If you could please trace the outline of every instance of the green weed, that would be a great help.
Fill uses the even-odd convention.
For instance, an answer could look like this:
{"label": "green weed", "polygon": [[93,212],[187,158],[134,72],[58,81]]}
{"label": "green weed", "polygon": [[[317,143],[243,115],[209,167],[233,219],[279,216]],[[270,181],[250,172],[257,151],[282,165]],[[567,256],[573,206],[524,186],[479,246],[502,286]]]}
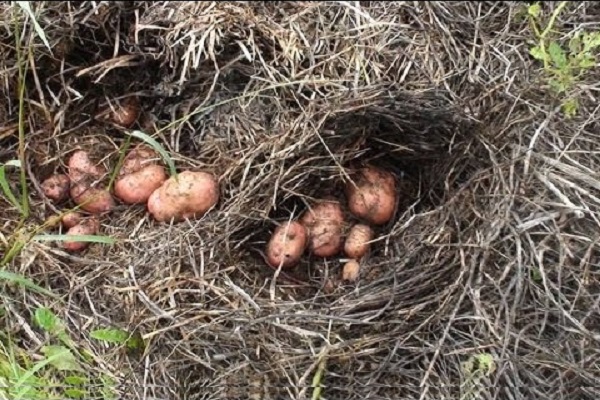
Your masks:
{"label": "green weed", "polygon": [[115,384],[110,377],[102,374],[97,375],[88,367],[93,358],[84,350],[80,350],[68,334],[63,321],[49,309],[43,307],[35,310],[32,323],[47,333],[47,340],[40,349],[38,354],[35,358],[30,350],[26,352],[16,346],[14,341],[9,335],[1,335],[0,340],[0,396],[10,399],[19,400],[26,400],[41,399],[45,400],[97,398],[110,399],[116,399]]}
{"label": "green weed", "polygon": [[553,29],[557,19],[569,2],[563,1],[555,9],[543,29],[542,10],[540,2],[528,6],[527,13],[530,25],[535,35],[536,43],[530,49],[529,53],[536,59],[543,62],[544,70],[547,76],[547,81],[552,90],[558,95],[562,97],[562,110],[567,117],[571,117],[577,114],[579,106],[577,97],[572,94],[572,90],[588,70],[596,66],[596,56],[595,52],[600,45],[600,32],[592,32],[580,31],[575,33],[570,39],[567,46],[562,45],[558,40],[553,37]]}

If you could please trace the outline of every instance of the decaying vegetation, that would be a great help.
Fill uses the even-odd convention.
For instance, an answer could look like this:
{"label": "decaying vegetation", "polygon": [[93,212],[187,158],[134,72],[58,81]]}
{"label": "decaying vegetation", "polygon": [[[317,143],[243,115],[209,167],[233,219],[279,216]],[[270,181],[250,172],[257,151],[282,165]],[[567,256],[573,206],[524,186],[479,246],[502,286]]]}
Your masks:
{"label": "decaying vegetation", "polygon": [[[27,399],[27,382],[44,383],[42,398],[65,398],[65,385],[85,398],[175,399],[595,399],[599,397],[599,273],[600,178],[598,174],[598,76],[595,53],[600,6],[592,2],[533,4],[514,2],[139,2],[31,2],[32,15],[15,3],[0,4],[0,157],[13,198],[4,191],[0,212],[3,293],[0,377]],[[119,203],[100,218],[103,243],[91,243],[83,253],[67,253],[56,240],[35,240],[63,232],[50,218],[75,206],[68,201],[57,205],[45,196],[41,183],[53,173],[66,173],[69,155],[84,149],[111,174],[127,150],[149,136],[159,144],[177,172],[202,169],[218,177],[220,204],[201,218],[172,223],[153,220],[144,205]],[[391,171],[398,180],[398,209],[390,222],[374,228],[374,238],[355,283],[340,280],[344,257],[319,258],[307,254],[294,270],[277,273],[265,263],[265,246],[276,225],[301,215],[310,203],[330,195],[343,200],[348,172],[368,162]],[[23,378],[42,359],[51,365]],[[96,386],[80,386],[83,377]],[[40,292],[27,281],[51,292]]]}

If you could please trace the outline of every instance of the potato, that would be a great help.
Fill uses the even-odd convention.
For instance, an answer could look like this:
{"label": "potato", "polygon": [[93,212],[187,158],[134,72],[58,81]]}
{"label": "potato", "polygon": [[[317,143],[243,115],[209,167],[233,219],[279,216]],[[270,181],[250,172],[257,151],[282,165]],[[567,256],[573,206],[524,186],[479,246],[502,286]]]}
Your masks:
{"label": "potato", "polygon": [[125,128],[128,128],[132,126],[140,115],[140,103],[138,97],[129,97],[122,100],[118,103],[112,104],[109,110],[108,109],[109,120],[115,124],[119,125]]}
{"label": "potato", "polygon": [[346,186],[346,194],[350,211],[357,217],[369,223],[376,225],[382,225],[388,222],[392,217],[395,211],[396,205],[396,183],[392,174],[386,171],[372,166],[369,166],[360,170],[355,181],[356,186],[350,181]]}
{"label": "potato", "polygon": [[105,169],[92,163],[88,156],[87,152],[81,150],[74,153],[69,160],[69,177],[71,181],[70,194],[75,203],[83,208],[82,209],[91,213],[101,213],[111,210],[115,205],[114,200],[109,192],[100,185],[95,185],[106,173]]}
{"label": "potato", "polygon": [[360,273],[360,264],[355,260],[350,260],[343,266],[342,275],[342,279],[345,281],[354,282],[358,280]]}
{"label": "potato", "polygon": [[294,266],[299,262],[306,247],[308,239],[306,228],[300,223],[295,220],[277,227],[267,245],[266,255],[268,264],[274,268],[279,268],[281,263],[282,268],[289,268]]}
{"label": "potato", "polygon": [[355,224],[350,230],[346,238],[344,245],[344,253],[350,258],[359,260],[368,252],[369,246],[368,242],[373,239],[374,233],[370,226],[363,224]]}
{"label": "potato", "polygon": [[145,146],[141,146],[131,151],[125,158],[114,187],[115,195],[127,204],[139,204],[146,203],[153,192],[157,189],[166,181],[167,177],[164,167],[156,163],[154,159],[158,156],[153,150]]}
{"label": "potato", "polygon": [[[92,218],[84,220],[72,227],[68,230],[67,235],[95,235],[99,231],[100,227],[100,223],[96,218],[92,217]],[[89,242],[67,241],[63,241],[63,248],[68,251],[75,252],[81,251],[85,249],[89,244]]]}
{"label": "potato", "polygon": [[62,224],[67,228],[71,228],[77,225],[81,222],[83,217],[80,213],[71,211],[63,215],[63,216],[61,220]]}
{"label": "potato", "polygon": [[220,195],[218,183],[214,176],[205,172],[200,172],[184,171],[175,176],[170,177],[157,189],[150,196],[147,203],[148,210],[155,219],[160,222],[170,221],[172,219],[177,222],[187,218],[198,218],[202,216],[218,203]]}
{"label": "potato", "polygon": [[320,202],[305,212],[300,221],[306,227],[309,238],[309,248],[316,257],[330,257],[335,255],[341,250],[342,244],[342,232],[344,221],[344,217],[342,208],[339,202],[334,200],[327,200]]}
{"label": "potato", "polygon": [[67,199],[69,195],[70,184],[70,180],[68,175],[64,174],[57,174],[51,176],[44,180],[41,186],[44,193],[47,197],[55,202],[61,202]]}

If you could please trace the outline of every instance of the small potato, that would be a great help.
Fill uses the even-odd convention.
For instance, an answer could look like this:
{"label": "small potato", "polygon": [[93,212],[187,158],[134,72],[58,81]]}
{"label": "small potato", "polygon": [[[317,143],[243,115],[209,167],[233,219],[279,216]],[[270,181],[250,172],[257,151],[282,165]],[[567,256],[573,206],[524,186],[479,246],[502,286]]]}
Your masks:
{"label": "small potato", "polygon": [[71,197],[77,205],[80,205],[83,210],[93,213],[101,213],[111,210],[115,205],[114,200],[109,192],[100,185],[92,187],[106,173],[105,169],[92,163],[87,153],[81,150],[74,153],[69,160],[69,176],[71,181],[70,192]]}
{"label": "small potato", "polygon": [[153,150],[145,146],[141,146],[131,151],[125,158],[118,178],[115,183],[115,195],[127,204],[141,204],[147,202],[151,194],[163,184],[168,177],[163,167],[154,161],[157,155]]}
{"label": "small potato", "polygon": [[109,106],[107,111],[109,120],[115,124],[119,125],[125,128],[131,127],[139,117],[141,108],[139,100],[137,97],[129,97]]}
{"label": "small potato", "polygon": [[345,281],[354,282],[358,280],[360,273],[360,264],[355,260],[350,260],[343,266],[342,275],[342,279]]}
{"label": "small potato", "polygon": [[[99,231],[100,227],[99,221],[95,218],[90,218],[82,221],[78,224],[72,227],[68,230],[67,235],[95,235]],[[64,249],[68,251],[75,252],[81,251],[88,247],[89,242],[68,241],[64,241],[63,244]]]}
{"label": "small potato", "polygon": [[346,193],[350,211],[357,217],[375,225],[382,225],[388,222],[392,217],[395,211],[396,203],[396,183],[392,174],[388,172],[372,166],[360,170],[355,181],[356,186],[350,181],[346,186]]}
{"label": "small potato", "polygon": [[57,174],[51,176],[42,182],[41,186],[44,193],[47,197],[55,202],[61,202],[67,199],[69,195],[70,181],[69,176],[65,174]]}
{"label": "small potato", "polygon": [[71,228],[77,225],[81,222],[83,217],[82,214],[72,211],[74,212],[69,212],[64,215],[63,216],[61,220],[62,224],[67,228]]}
{"label": "small potato", "polygon": [[81,185],[76,185],[71,188],[71,196],[76,204],[86,211],[95,214],[107,212],[115,207],[115,202],[109,191],[105,189],[95,188],[86,188]]}
{"label": "small potato", "polygon": [[306,227],[309,237],[309,247],[313,254],[319,257],[330,257],[335,255],[341,250],[342,244],[342,232],[344,221],[343,211],[339,202],[332,200],[327,200],[319,203],[305,212],[300,221]]}
{"label": "small potato", "polygon": [[147,205],[149,211],[156,220],[160,222],[170,221],[172,219],[176,222],[189,218],[198,218],[202,216],[218,203],[220,195],[218,183],[214,176],[205,172],[200,172],[184,171],[175,176],[170,177],[157,189],[151,194],[148,200]]}
{"label": "small potato", "polygon": [[97,179],[103,176],[106,172],[102,166],[96,165],[91,161],[87,152],[83,150],[78,150],[72,154],[68,162],[69,176],[72,182],[76,183],[84,177],[90,176]]}
{"label": "small potato", "polygon": [[308,238],[306,229],[303,225],[296,221],[284,224],[276,228],[267,246],[266,254],[268,264],[272,267],[277,269],[281,263],[282,268],[289,268],[294,266],[299,262],[306,247]]}
{"label": "small potato", "polygon": [[373,240],[374,233],[370,226],[363,224],[355,224],[350,230],[346,238],[344,246],[344,253],[349,257],[359,261],[368,251],[369,247],[369,241]]}

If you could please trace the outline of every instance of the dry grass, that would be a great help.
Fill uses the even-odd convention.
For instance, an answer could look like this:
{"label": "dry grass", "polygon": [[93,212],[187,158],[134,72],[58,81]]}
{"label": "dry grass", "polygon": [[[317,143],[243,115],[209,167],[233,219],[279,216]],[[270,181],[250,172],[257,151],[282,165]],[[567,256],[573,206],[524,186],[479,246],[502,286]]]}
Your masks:
{"label": "dry grass", "polygon": [[[219,175],[222,197],[218,208],[202,219],[169,226],[151,221],[143,207],[122,207],[103,218],[102,232],[119,240],[115,246],[94,245],[81,256],[67,255],[51,243],[30,243],[9,268],[64,296],[67,306],[53,306],[82,342],[91,328],[110,325],[141,332],[147,343],[145,353],[133,355],[90,342],[84,345],[103,357],[96,367],[120,380],[123,398],[142,399],[311,399],[313,374],[324,360],[322,399],[594,399],[600,396],[599,272],[600,178],[598,174],[598,71],[589,71],[577,89],[581,94],[579,116],[566,120],[542,79],[539,65],[528,54],[532,36],[521,4],[514,2],[199,2],[115,2],[45,2],[33,7],[53,49],[53,56],[35,36],[26,93],[29,178],[32,183],[32,226],[48,218],[54,210],[35,186],[51,172],[63,169],[69,152],[79,147],[90,150],[109,167],[114,166],[127,135],[95,118],[102,105],[133,93],[141,97],[145,114],[137,127],[154,136],[172,156],[178,169],[207,169]],[[260,255],[274,224],[300,214],[312,199],[339,194],[348,170],[367,161],[387,167],[400,178],[403,195],[393,222],[377,231],[378,239],[357,285],[338,285],[330,295],[323,292],[325,276],[339,276],[340,261],[307,258],[295,274],[301,285],[274,277]],[[0,35],[0,162],[17,157],[17,135],[8,129],[17,121],[16,65],[12,21],[5,18]],[[35,346],[39,331],[19,328],[33,307],[47,301],[40,295],[10,289],[11,306],[2,321],[28,346]],[[563,36],[581,28],[596,29],[600,7],[590,1],[568,5],[554,27]],[[465,362],[483,353],[492,356],[494,368],[478,382],[475,393],[464,390]],[[3,199],[0,223],[6,236],[18,217]],[[34,33],[28,22],[23,40]],[[547,14],[556,6],[550,3],[542,7]]]}

